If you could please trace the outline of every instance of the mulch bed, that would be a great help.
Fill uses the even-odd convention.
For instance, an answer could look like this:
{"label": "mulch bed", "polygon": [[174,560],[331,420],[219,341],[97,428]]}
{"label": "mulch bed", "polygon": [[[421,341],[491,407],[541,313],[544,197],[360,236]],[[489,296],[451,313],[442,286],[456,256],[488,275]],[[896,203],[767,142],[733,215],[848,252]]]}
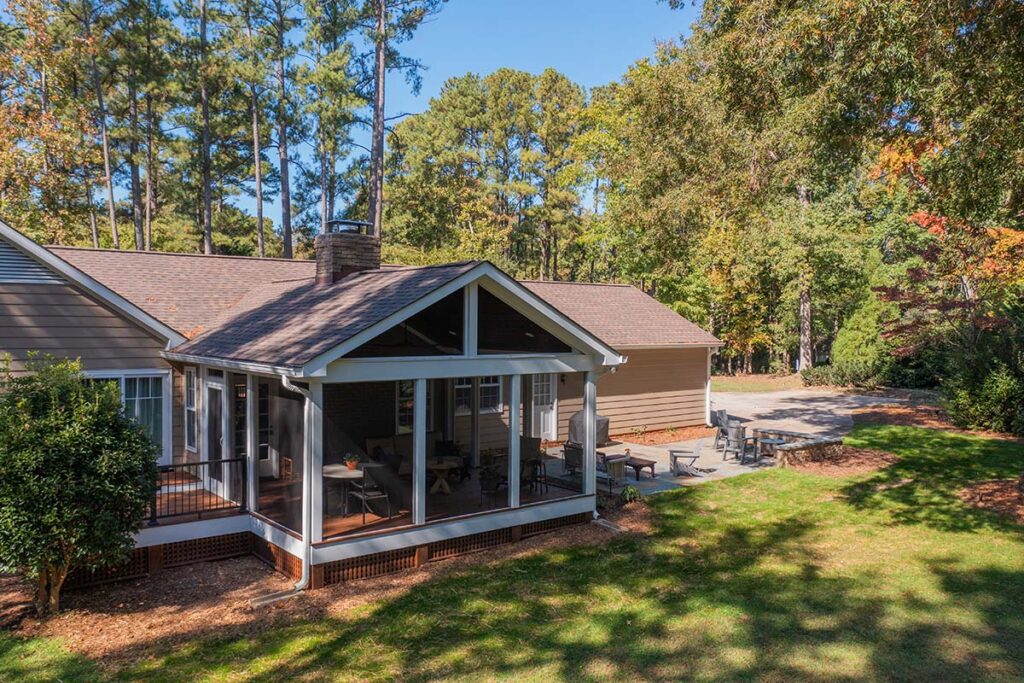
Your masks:
{"label": "mulch bed", "polygon": [[881,405],[853,410],[853,416],[854,424],[884,424],[920,427],[951,430],[955,429],[944,410],[935,406]]}
{"label": "mulch bed", "polygon": [[1024,524],[1024,498],[1017,488],[1017,480],[1012,478],[1007,480],[993,480],[975,483],[959,492],[958,496],[967,504],[977,508],[998,513],[1020,524]]}
{"label": "mulch bed", "polygon": [[[254,608],[251,599],[291,588],[292,582],[253,557],[201,563],[166,570],[154,578],[116,583],[63,594],[63,612],[54,618],[40,622],[26,606],[32,587],[12,576],[0,584],[0,614],[16,611],[19,615],[4,626],[21,635],[57,637],[72,650],[93,659],[106,669],[115,670],[145,659],[172,651],[176,646],[204,637],[233,638],[250,636],[286,622],[344,615],[350,608],[398,597],[427,581],[475,566],[495,564],[552,550],[605,543],[614,535],[611,531],[594,524],[579,524],[510,544],[384,576],[339,584],[315,591],[307,591],[294,598]],[[653,525],[653,511],[645,504],[631,504],[602,514],[628,533],[647,534]]]}
{"label": "mulch bed", "polygon": [[704,438],[714,437],[715,429],[702,426],[681,428],[649,431],[637,433],[620,434],[611,436],[612,440],[644,445],[661,445],[683,441],[687,441]]}
{"label": "mulch bed", "polygon": [[898,456],[888,452],[842,445],[838,451],[838,455],[830,455],[827,459],[817,460],[807,460],[792,464],[790,469],[831,477],[844,477],[877,471],[898,462]]}

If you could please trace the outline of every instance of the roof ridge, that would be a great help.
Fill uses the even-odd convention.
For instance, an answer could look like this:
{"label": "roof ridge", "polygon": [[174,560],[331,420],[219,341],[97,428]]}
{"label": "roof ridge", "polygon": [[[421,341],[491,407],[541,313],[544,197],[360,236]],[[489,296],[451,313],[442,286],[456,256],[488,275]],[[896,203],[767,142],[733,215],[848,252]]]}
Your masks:
{"label": "roof ridge", "polygon": [[280,257],[266,257],[239,255],[217,254],[204,254],[184,252],[152,251],[142,251],[122,249],[86,247],[58,245],[46,245],[45,248],[49,250],[61,250],[110,254],[188,257],[196,257],[206,259],[224,259],[266,262],[275,262],[315,264],[315,259],[291,259]]}
{"label": "roof ridge", "polygon": [[525,284],[533,284],[574,285],[596,286],[605,287],[615,287],[632,288],[636,289],[635,285],[627,283],[588,282],[574,281],[561,281],[545,280],[525,279],[518,282]]}

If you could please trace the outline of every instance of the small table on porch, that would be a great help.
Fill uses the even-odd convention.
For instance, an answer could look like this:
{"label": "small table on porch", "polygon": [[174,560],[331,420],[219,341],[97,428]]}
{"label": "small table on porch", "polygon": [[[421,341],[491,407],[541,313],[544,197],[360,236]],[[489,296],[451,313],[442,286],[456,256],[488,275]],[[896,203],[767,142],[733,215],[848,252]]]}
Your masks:
{"label": "small table on porch", "polygon": [[356,480],[362,479],[363,473],[360,468],[350,469],[344,464],[330,464],[322,466],[322,476],[324,480],[324,510],[327,511],[327,492],[326,485],[328,479],[341,481],[343,493],[343,515],[348,517],[349,513],[348,504],[349,506],[349,482]]}
{"label": "small table on porch", "polygon": [[447,495],[451,494],[451,489],[447,479],[450,472],[461,467],[461,461],[457,458],[446,457],[439,461],[433,458],[427,459],[426,466],[427,470],[433,472],[435,476],[435,481],[429,492],[432,493],[439,493]]}
{"label": "small table on porch", "polygon": [[625,464],[634,470],[637,482],[640,480],[640,474],[643,469],[648,468],[650,469],[652,478],[656,478],[655,467],[656,461],[630,455]]}

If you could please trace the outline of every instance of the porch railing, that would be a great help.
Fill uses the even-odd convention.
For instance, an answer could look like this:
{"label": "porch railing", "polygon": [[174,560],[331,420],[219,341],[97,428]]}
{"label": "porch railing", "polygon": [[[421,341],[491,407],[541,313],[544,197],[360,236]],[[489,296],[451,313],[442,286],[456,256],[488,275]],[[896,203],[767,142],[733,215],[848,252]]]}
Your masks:
{"label": "porch railing", "polygon": [[165,520],[188,521],[179,519],[190,515],[200,519],[211,513],[224,514],[232,511],[241,512],[247,508],[247,460],[243,457],[160,466],[158,487],[151,503],[149,526],[155,526]]}

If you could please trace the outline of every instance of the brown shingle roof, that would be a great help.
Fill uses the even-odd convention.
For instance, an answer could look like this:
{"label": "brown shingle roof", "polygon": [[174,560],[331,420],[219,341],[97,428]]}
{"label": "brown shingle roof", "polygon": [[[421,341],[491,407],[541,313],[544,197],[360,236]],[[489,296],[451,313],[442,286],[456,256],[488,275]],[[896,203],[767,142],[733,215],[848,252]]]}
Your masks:
{"label": "brown shingle roof", "polygon": [[614,348],[688,345],[701,346],[722,344],[717,338],[635,287],[624,285],[526,281],[525,286],[581,326]]}
{"label": "brown shingle roof", "polygon": [[240,302],[245,295],[256,286],[274,282],[315,277],[315,261],[126,251],[50,246],[49,251],[95,279],[175,330],[190,337],[210,328],[222,314]]}
{"label": "brown shingle roof", "polygon": [[299,367],[388,316],[402,309],[473,268],[477,261],[439,266],[399,268],[390,268],[353,274],[333,284],[315,287],[313,279],[265,285],[254,289],[218,320],[214,329],[174,349],[177,353],[280,366]]}

